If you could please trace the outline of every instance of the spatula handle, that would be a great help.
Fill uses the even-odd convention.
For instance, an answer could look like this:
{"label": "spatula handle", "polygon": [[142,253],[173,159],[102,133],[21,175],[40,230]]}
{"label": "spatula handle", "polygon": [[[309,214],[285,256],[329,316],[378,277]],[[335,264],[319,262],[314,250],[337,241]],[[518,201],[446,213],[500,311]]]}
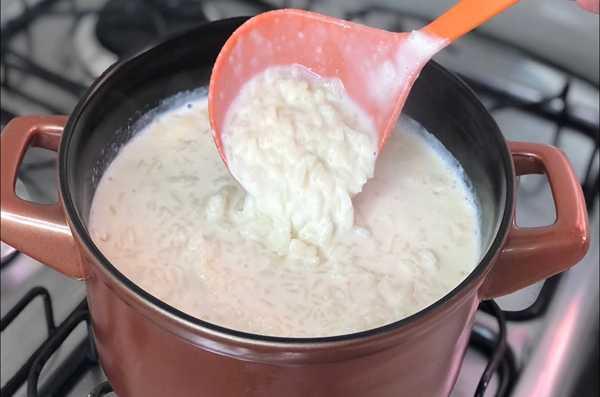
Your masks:
{"label": "spatula handle", "polygon": [[422,31],[440,37],[448,39],[451,42],[464,35],[514,4],[519,0],[460,0],[459,2],[428,25],[423,28]]}

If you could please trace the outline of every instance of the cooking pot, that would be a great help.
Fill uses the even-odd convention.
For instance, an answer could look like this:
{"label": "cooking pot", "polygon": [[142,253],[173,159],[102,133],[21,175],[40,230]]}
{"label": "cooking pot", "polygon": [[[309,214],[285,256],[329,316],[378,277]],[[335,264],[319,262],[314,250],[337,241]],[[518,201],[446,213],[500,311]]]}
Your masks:
{"label": "cooking pot", "polygon": [[[123,275],[101,252],[90,237],[88,227],[90,205],[99,180],[121,146],[134,135],[133,125],[142,115],[176,93],[207,85],[215,57],[230,34],[246,19],[238,18],[210,23],[174,37],[110,68],[94,82],[70,116],[28,116],[14,119],[2,132],[1,230],[2,240],[66,275],[85,281],[94,335],[100,360],[107,376],[119,397],[212,396],[222,397],[295,396],[351,397],[384,396],[448,396],[455,382],[467,344],[476,309],[481,300],[502,296],[565,270],[582,258],[589,245],[587,218],[582,192],[567,159],[558,149],[541,144],[505,142],[495,122],[471,90],[460,79],[434,62],[429,63],[415,84],[404,112],[419,122],[445,145],[463,166],[472,183],[481,207],[482,260],[467,278],[447,295],[420,312],[391,324],[363,332],[324,338],[290,338],[255,335],[227,329],[190,316],[155,298]],[[58,152],[60,203],[44,205],[23,201],[15,195],[14,182],[21,159],[30,144]],[[521,229],[514,221],[516,175],[546,174],[551,185],[556,212],[556,222],[548,226]]]}

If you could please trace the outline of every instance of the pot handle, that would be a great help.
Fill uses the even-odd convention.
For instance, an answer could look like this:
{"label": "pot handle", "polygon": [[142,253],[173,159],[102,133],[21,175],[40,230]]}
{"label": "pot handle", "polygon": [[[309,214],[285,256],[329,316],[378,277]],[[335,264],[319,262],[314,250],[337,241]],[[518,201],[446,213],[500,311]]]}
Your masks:
{"label": "pot handle", "polygon": [[585,202],[581,188],[568,160],[561,150],[552,146],[540,144],[517,142],[510,142],[509,146],[511,151],[517,176],[531,174],[547,174],[556,210],[556,219],[554,224],[547,226],[522,228],[517,226],[515,216],[506,243],[486,279],[480,291],[483,300],[508,294],[568,269],[582,259],[589,247],[588,217]]}
{"label": "pot handle", "polygon": [[21,199],[16,195],[15,188],[17,174],[24,155],[30,145],[58,152],[62,132],[67,120],[66,116],[28,116],[15,118],[9,122],[2,132],[0,140],[1,144],[1,226],[0,231],[2,240],[22,252],[48,265],[70,277],[83,278],[81,259],[70,229],[67,224],[61,203],[45,204],[34,203]]}

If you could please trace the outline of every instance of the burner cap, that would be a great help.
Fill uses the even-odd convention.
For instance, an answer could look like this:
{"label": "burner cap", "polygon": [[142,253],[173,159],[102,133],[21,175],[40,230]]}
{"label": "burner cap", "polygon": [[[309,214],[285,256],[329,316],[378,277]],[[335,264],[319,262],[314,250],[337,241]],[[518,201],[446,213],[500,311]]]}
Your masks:
{"label": "burner cap", "polygon": [[184,30],[207,20],[203,10],[203,0],[158,0],[136,1],[109,0],[99,13],[95,32],[100,43],[107,49],[120,57],[134,53],[151,44],[161,37],[171,33]]}

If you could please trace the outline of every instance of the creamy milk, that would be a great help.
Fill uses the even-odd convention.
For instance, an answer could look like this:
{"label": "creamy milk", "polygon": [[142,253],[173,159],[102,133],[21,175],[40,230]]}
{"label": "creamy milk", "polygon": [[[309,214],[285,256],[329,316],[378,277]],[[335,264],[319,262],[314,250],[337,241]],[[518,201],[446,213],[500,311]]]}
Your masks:
{"label": "creamy milk", "polygon": [[[376,162],[374,176],[353,199],[353,226],[328,243],[318,247],[297,247],[286,254],[278,254],[268,242],[247,236],[257,232],[257,224],[249,224],[245,212],[246,194],[228,172],[215,148],[209,128],[206,100],[192,94],[188,100],[157,116],[123,147],[100,181],[92,205],[89,228],[95,242],[107,258],[124,274],[139,286],[163,301],[193,316],[232,329],[273,336],[313,337],[345,334],[369,329],[396,321],[430,305],[453,289],[472,271],[479,259],[480,246],[477,210],[458,165],[436,140],[414,123],[406,122],[394,132]],[[270,228],[267,220],[262,227]]]}

